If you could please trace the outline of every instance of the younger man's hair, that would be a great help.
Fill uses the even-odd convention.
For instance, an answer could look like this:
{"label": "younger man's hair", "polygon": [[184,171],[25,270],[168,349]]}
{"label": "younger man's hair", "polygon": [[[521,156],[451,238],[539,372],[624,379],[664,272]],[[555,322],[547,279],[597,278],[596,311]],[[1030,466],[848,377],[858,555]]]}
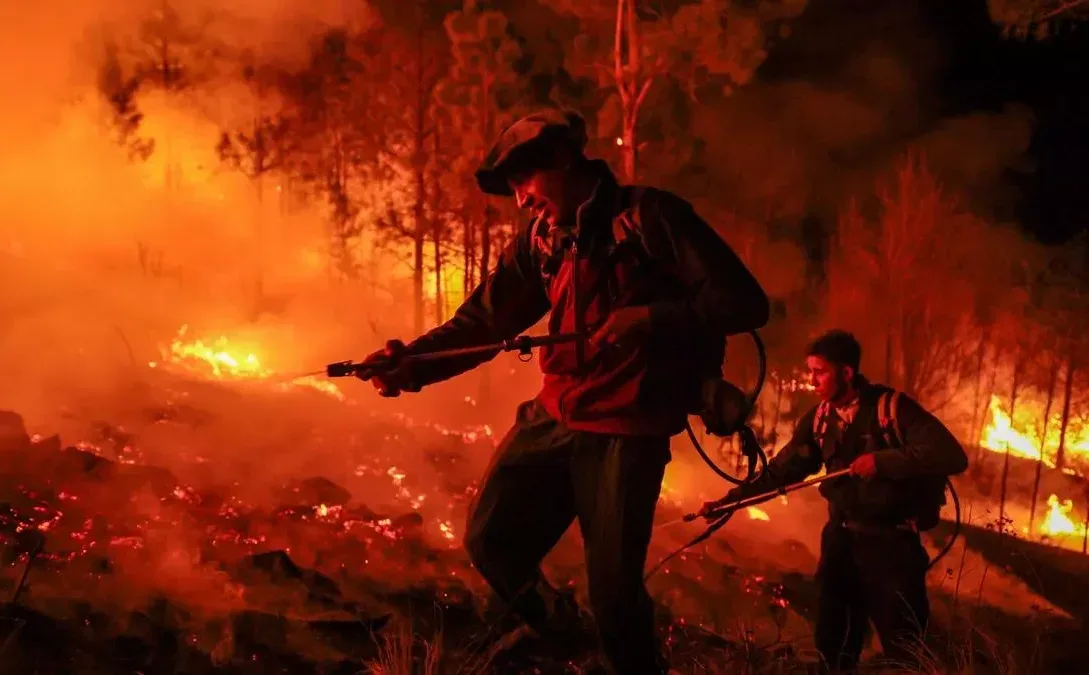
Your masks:
{"label": "younger man's hair", "polygon": [[837,329],[824,333],[811,343],[807,350],[807,356],[819,356],[835,364],[852,367],[856,375],[858,374],[861,360],[861,345],[852,333]]}

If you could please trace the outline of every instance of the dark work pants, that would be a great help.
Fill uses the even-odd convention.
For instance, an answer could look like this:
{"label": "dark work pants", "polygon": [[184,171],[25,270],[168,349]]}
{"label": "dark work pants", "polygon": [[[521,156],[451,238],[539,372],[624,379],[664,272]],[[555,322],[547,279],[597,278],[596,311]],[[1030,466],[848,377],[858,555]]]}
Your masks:
{"label": "dark work pants", "polygon": [[515,424],[500,444],[470,510],[465,546],[473,563],[495,592],[528,624],[546,635],[550,630],[549,589],[540,572],[540,563],[577,517],[584,541],[590,601],[605,659],[611,671],[624,675],[662,673],[654,625],[654,607],[644,585],[644,567],[664,471],[670,457],[668,437],[613,436],[571,431],[552,418],[535,401],[520,405]]}
{"label": "dark work pants", "polygon": [[869,624],[873,623],[881,643],[884,659],[900,665],[910,665],[916,661],[921,638],[929,618],[929,606],[925,582],[928,558],[917,533],[893,529],[859,532],[848,529],[833,521],[824,527],[821,539],[821,558],[818,564],[819,609],[816,625],[816,645],[826,669],[835,672],[852,671],[857,665]]}

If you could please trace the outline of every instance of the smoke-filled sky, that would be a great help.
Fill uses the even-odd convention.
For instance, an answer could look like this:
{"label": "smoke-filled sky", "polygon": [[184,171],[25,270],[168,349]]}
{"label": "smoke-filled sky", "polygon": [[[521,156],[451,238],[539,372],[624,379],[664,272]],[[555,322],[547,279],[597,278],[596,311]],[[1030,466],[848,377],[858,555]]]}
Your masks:
{"label": "smoke-filled sky", "polygon": [[[1017,5],[1019,9],[1053,3],[920,0],[900,3],[873,3],[862,0],[823,1],[810,2],[805,13],[792,26],[792,36],[772,51],[761,73],[764,80],[801,80],[820,85],[847,71],[872,80],[868,100],[884,121],[910,122],[912,115],[921,115],[925,129],[945,125],[946,118],[977,114],[993,115],[1012,103],[1028,107],[1033,122],[1028,154],[1014,162],[1004,192],[1021,200],[1015,216],[1030,231],[1050,242],[1063,241],[1083,230],[1089,214],[1083,185],[1088,175],[1089,94],[1072,84],[1085,79],[1089,48],[1076,14],[1042,40],[1010,38],[995,21],[1003,15],[999,5]],[[964,145],[974,148],[970,155],[985,157],[989,147],[1008,148],[1006,131],[984,125],[959,136]]]}
{"label": "smoke-filled sky", "polygon": [[[144,18],[161,4],[156,0],[124,0],[120,2],[105,0],[57,0],[53,2],[32,4],[6,3],[0,10],[0,55],[8,65],[0,77],[0,90],[7,100],[21,100],[19,120],[35,120],[59,101],[70,100],[75,93],[71,87],[94,85],[95,65],[90,59],[95,49],[90,39],[103,32],[121,37],[134,35]],[[313,2],[238,0],[223,2],[195,1],[171,4],[190,25],[207,25],[212,36],[235,48],[273,49],[287,60],[303,57],[307,40],[321,26],[370,21],[366,3],[337,0],[317,0]]]}
{"label": "smoke-filled sky", "polygon": [[[218,164],[213,149],[220,132],[253,109],[246,87],[220,72],[213,84],[182,97],[142,94],[143,132],[156,139],[156,151],[145,165],[131,163],[111,137],[96,87],[103,35],[125,44],[157,2],[81,2],[71,1],[0,7],[0,100],[7,101],[0,125],[0,255],[4,256],[1,346],[13,380],[27,383],[79,379],[77,372],[49,365],[77,361],[94,382],[110,378],[129,361],[143,362],[185,322],[198,334],[254,335],[293,368],[361,355],[384,338],[405,335],[410,318],[370,309],[373,298],[400,298],[408,285],[408,267],[388,260],[373,268],[361,288],[331,290],[322,270],[328,213],[318,207],[283,217],[273,197],[261,212],[265,244],[255,248],[256,207],[252,184]],[[767,71],[729,96],[699,103],[688,133],[706,143],[701,178],[671,180],[681,192],[723,228],[773,294],[817,296],[806,287],[813,247],[799,223],[815,212],[830,230],[848,198],[872,196],[875,178],[889,173],[908,143],[915,143],[953,194],[969,208],[1005,221],[1022,195],[1007,181],[1007,169],[1031,167],[1030,143],[1038,127],[1038,112],[1012,101],[980,111],[944,106],[943,59],[948,58],[949,42],[918,12],[859,13],[862,19],[841,16],[838,30],[858,33],[850,41],[822,39],[826,58],[811,58],[816,17],[836,14],[832,3],[816,1],[801,18],[790,37],[773,45]],[[311,38],[330,25],[368,26],[378,18],[361,2],[237,1],[178,3],[186,26],[202,26],[212,42],[236,50],[250,48],[286,66],[303,64]],[[246,307],[257,262],[262,260],[274,296],[287,308],[278,316],[251,321]],[[173,193],[163,189],[167,155],[176,165],[185,189]],[[663,116],[652,107],[668,103],[668,89],[662,85],[648,100],[648,120]],[[664,149],[651,146],[646,162]],[[524,7],[512,20],[526,20]]]}

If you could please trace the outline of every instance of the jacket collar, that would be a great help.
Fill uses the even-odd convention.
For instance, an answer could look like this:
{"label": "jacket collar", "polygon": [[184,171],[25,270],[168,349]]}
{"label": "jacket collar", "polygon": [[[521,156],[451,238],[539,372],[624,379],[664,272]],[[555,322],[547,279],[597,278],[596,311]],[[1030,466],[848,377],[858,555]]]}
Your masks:
{"label": "jacket collar", "polygon": [[[578,236],[578,243],[580,248],[594,243],[601,232],[611,231],[612,219],[624,209],[620,201],[622,191],[613,173],[604,160],[587,160],[589,172],[596,182],[589,198],[576,209],[574,231]],[[542,219],[536,219],[531,226],[534,236],[552,242],[548,249],[554,251],[564,248],[573,230],[567,227],[550,227]]]}
{"label": "jacket collar", "polygon": [[588,160],[588,169],[597,181],[589,199],[576,210],[576,228],[579,244],[594,239],[600,230],[610,228],[613,218],[622,210],[619,200],[621,192],[619,184],[605,161],[601,160]]}

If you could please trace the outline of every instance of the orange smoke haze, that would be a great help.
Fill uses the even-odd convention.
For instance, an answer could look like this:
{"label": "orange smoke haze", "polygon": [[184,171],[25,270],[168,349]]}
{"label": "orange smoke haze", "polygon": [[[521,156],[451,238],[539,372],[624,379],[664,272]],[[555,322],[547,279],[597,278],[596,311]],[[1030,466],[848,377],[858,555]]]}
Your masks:
{"label": "orange smoke haze", "polygon": [[[516,402],[536,393],[538,366],[503,354],[486,369],[397,400],[379,399],[367,384],[312,376],[328,362],[362,358],[389,337],[412,337],[412,279],[406,251],[384,249],[366,235],[357,245],[360,280],[333,279],[327,205],[303,201],[274,173],[265,179],[261,200],[248,178],[220,164],[215,148],[222,130],[242,127],[258,108],[277,107],[275,98],[259,99],[232,74],[212,70],[193,92],[140,91],[141,136],[155,141],[155,152],[143,163],[132,161],[111,135],[107,109],[95,87],[105,36],[129,45],[141,18],[159,3],[67,2],[2,5],[0,17],[0,146],[0,408],[21,412],[32,433],[53,434],[116,461],[169,467],[181,484],[165,498],[135,499],[127,515],[154,522],[146,533],[106,540],[122,565],[134,541],[149,560],[131,562],[152,583],[238,606],[218,574],[195,563],[208,538],[245,552],[285,548],[300,565],[318,564],[326,533],[307,540],[283,519],[256,533],[221,528],[214,536],[180,516],[196,490],[212,483],[230,494],[216,515],[277,501],[277,489],[289,479],[322,476],[352,492],[350,505],[320,502],[302,519],[334,528],[347,549],[363,538],[396,539],[390,518],[418,512],[429,544],[453,550],[461,540],[467,484],[479,478],[494,444],[512,421]],[[775,233],[768,220],[801,216],[814,203],[838,211],[843,192],[872,191],[872,177],[913,137],[970,202],[990,203],[996,175],[1021,155],[1031,134],[1031,115],[1021,107],[954,120],[923,134],[914,108],[904,107],[891,122],[873,101],[916,101],[921,87],[892,55],[832,86],[756,82],[748,97],[700,112],[695,125],[734,137],[719,163],[721,183],[686,198],[716,195],[721,201],[705,211],[777,299],[787,298],[788,313],[763,333],[776,339],[776,366],[799,363],[809,312],[827,316],[842,295],[827,303],[813,289],[811,261],[794,233]],[[205,33],[232,50],[254,49],[265,60],[301,65],[322,26],[373,21],[363,2],[315,1],[178,2],[185,20],[199,23],[211,12]],[[815,552],[826,508],[815,490],[755,507],[731,524],[732,537],[762,542],[799,540]],[[663,488],[663,506],[691,511],[729,488],[702,465],[685,436],[678,436]],[[756,420],[778,449],[809,401],[796,374],[771,372]],[[410,177],[396,174],[391,179],[353,185],[363,222],[374,222],[387,202],[410,203]],[[1082,504],[1067,510],[1068,493],[1048,486],[1035,513],[1043,531],[1077,536]],[[743,337],[730,344],[730,377],[751,389],[756,355]],[[370,575],[402,562],[350,550],[328,564],[351,565]],[[690,538],[694,526],[656,530],[654,553]],[[846,328],[878,336],[888,325],[857,311]],[[462,291],[454,257],[446,272],[447,316]],[[840,272],[859,293],[873,289],[851,260]],[[733,474],[743,473],[709,436],[706,447]],[[1030,456],[1036,446],[1010,433],[1015,454]],[[885,305],[878,293],[859,297],[862,309]],[[795,556],[785,563],[808,572],[812,559]],[[383,515],[373,523],[351,510],[365,507]],[[841,173],[830,157],[854,157]],[[433,301],[433,279],[424,279],[425,294]],[[876,345],[866,358],[880,359]]]}
{"label": "orange smoke haze", "polygon": [[[139,134],[154,140],[156,149],[146,163],[131,162],[111,136],[106,108],[95,86],[105,35],[131,50],[141,19],[159,3],[73,2],[3,6],[0,16],[0,95],[7,104],[0,114],[0,305],[0,365],[6,374],[0,406],[21,411],[35,428],[49,430],[57,424],[59,409],[126,389],[142,377],[142,368],[187,323],[194,337],[212,340],[220,336],[259,343],[264,357],[278,372],[313,371],[329,361],[362,357],[388,336],[408,336],[410,312],[389,310],[409,305],[412,280],[403,256],[381,251],[365,256],[372,266],[367,284],[336,285],[328,277],[325,209],[292,201],[278,177],[267,178],[261,206],[246,177],[221,165],[214,151],[222,129],[237,127],[255,108],[253,97],[233,73],[215,73],[194,93],[166,94],[149,87],[139,93],[138,106],[145,115]],[[256,49],[264,59],[290,65],[305,58],[309,38],[330,25],[370,22],[366,4],[324,0],[310,3],[281,2],[179,3],[183,24],[206,25],[205,35],[233,50]],[[255,310],[254,278],[260,266],[266,303]]]}

